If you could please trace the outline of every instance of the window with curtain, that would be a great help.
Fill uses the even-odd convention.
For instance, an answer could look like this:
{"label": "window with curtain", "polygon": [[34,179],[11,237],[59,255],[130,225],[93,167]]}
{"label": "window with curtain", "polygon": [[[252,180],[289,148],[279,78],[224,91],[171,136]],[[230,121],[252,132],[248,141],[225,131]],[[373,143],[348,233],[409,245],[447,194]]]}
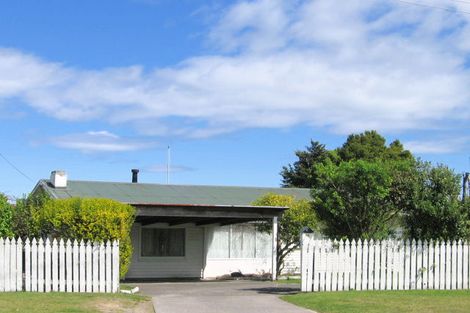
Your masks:
{"label": "window with curtain", "polygon": [[141,245],[141,256],[146,257],[178,257],[185,256],[185,228],[142,228]]}

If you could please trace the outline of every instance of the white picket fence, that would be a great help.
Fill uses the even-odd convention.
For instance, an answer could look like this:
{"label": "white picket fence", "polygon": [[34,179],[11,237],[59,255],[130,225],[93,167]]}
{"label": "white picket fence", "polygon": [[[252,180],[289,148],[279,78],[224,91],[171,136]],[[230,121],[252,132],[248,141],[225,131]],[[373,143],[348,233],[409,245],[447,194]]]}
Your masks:
{"label": "white picket fence", "polygon": [[119,288],[119,245],[118,241],[102,243],[95,243],[80,241],[49,240],[35,239],[25,241],[6,238],[0,238],[0,292],[18,291],[45,292],[57,291],[62,292],[99,292],[116,293]]}
{"label": "white picket fence", "polygon": [[315,238],[313,234],[302,234],[301,267],[301,288],[302,292],[321,291],[366,290],[399,290],[422,289],[469,289],[470,280],[469,275],[469,242],[455,241],[450,242],[436,241],[395,241],[391,240],[377,241],[357,240],[335,241]]}

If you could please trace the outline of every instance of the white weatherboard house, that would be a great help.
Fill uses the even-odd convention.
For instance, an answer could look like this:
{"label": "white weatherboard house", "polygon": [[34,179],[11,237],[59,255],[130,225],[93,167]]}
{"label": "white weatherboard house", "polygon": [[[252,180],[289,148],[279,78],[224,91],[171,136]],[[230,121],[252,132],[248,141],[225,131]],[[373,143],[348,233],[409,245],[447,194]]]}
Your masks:
{"label": "white weatherboard house", "polygon": [[[276,263],[277,219],[287,207],[263,207],[250,205],[253,201],[268,193],[292,195],[299,199],[309,197],[309,189],[285,188],[264,188],[242,187],[146,184],[136,182],[138,171],[134,170],[132,183],[128,183],[68,180],[64,171],[53,171],[49,180],[40,180],[33,191],[43,190],[52,197],[60,199],[75,197],[90,198],[109,198],[135,206],[137,213],[136,220],[132,230],[132,239],[134,250],[131,265],[126,277],[128,279],[184,278],[213,278],[239,271],[244,274],[254,274],[273,273]],[[273,228],[270,234],[257,231],[255,224],[260,221],[272,221]]]}

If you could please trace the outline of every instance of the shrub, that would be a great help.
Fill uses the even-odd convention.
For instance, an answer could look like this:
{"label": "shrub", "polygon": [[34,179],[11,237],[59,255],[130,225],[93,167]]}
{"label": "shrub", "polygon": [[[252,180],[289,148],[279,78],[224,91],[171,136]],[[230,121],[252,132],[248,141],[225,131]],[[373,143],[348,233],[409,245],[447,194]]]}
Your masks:
{"label": "shrub", "polygon": [[0,193],[0,237],[13,237],[14,235],[13,231],[12,230],[12,225],[13,207],[8,201],[7,197],[3,194]]}
{"label": "shrub", "polygon": [[42,189],[37,192],[33,193],[26,197],[21,198],[16,200],[16,207],[14,208],[12,220],[12,229],[16,237],[20,237],[23,239],[28,238],[35,237],[39,235],[39,231],[38,227],[34,222],[32,216],[32,212],[40,209],[44,206],[46,202],[50,200],[50,196],[45,192]]}
{"label": "shrub", "polygon": [[130,236],[131,228],[134,221],[135,210],[132,206],[112,200],[106,199],[89,198],[85,199],[77,198],[53,200],[45,202],[44,206],[40,209],[36,209],[32,212],[34,223],[39,231],[38,235],[45,237],[48,236],[97,242],[112,240],[119,240],[120,244],[120,277],[124,277],[129,267],[132,255],[132,248]]}

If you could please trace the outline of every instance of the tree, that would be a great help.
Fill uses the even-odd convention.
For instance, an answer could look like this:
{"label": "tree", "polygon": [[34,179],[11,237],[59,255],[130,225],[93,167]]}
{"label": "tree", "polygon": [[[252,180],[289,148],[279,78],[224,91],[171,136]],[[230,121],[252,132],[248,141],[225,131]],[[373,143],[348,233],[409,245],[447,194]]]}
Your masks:
{"label": "tree", "polygon": [[363,133],[349,135],[344,145],[336,150],[339,156],[342,161],[359,160],[375,161],[376,160],[412,160],[413,157],[409,150],[404,150],[403,145],[397,140],[393,141],[389,146],[386,146],[386,139],[375,131],[371,131],[366,131]]}
{"label": "tree", "polygon": [[394,220],[400,211],[393,199],[392,188],[394,184],[392,172],[392,167],[380,161],[352,160],[354,161],[342,162],[338,165],[331,163],[317,166],[319,177],[317,188],[312,190],[313,206],[322,225],[324,234],[332,237],[363,238],[381,239],[386,237],[392,233]]}
{"label": "tree", "polygon": [[[278,222],[277,264],[277,274],[279,275],[283,268],[285,257],[291,252],[300,246],[300,233],[304,227],[309,227],[312,229],[317,229],[317,223],[315,215],[311,207],[310,202],[304,199],[296,200],[293,196],[273,194],[271,193],[263,196],[254,202],[253,205],[260,206],[275,206],[288,207],[281,217]],[[260,230],[270,232],[272,226],[266,223],[259,227]]]}
{"label": "tree", "polygon": [[292,187],[311,188],[315,186],[317,181],[318,175],[316,171],[315,165],[324,163],[330,158],[330,154],[323,144],[316,141],[311,141],[309,146],[307,146],[305,151],[298,150],[295,153],[298,159],[293,165],[284,166],[281,172],[282,180],[282,187]]}
{"label": "tree", "polygon": [[282,181],[282,187],[288,187],[315,188],[318,182],[318,173],[315,165],[324,164],[328,161],[338,164],[345,161],[357,160],[378,161],[415,161],[410,151],[404,149],[404,147],[397,139],[387,146],[385,138],[375,131],[366,131],[363,133],[349,135],[345,143],[339,148],[330,151],[325,148],[325,146],[317,141],[311,141],[304,151],[300,150],[295,152],[297,159],[294,163],[283,167],[281,171]]}
{"label": "tree", "polygon": [[414,177],[414,192],[411,204],[404,207],[404,226],[407,235],[413,238],[430,239],[435,239],[439,238],[449,240],[469,237],[469,212],[467,208],[468,203],[463,203],[459,201],[460,187],[460,177],[445,165],[432,166],[429,162],[418,162]]}
{"label": "tree", "polygon": [[0,237],[13,237],[14,235],[13,231],[12,230],[12,225],[13,207],[8,201],[8,199],[4,194],[0,193]]}
{"label": "tree", "polygon": [[41,189],[36,192],[17,200],[12,219],[12,229],[15,235],[24,239],[38,236],[40,232],[39,227],[34,223],[33,218],[33,213],[39,210],[50,200],[50,196],[44,191]]}

